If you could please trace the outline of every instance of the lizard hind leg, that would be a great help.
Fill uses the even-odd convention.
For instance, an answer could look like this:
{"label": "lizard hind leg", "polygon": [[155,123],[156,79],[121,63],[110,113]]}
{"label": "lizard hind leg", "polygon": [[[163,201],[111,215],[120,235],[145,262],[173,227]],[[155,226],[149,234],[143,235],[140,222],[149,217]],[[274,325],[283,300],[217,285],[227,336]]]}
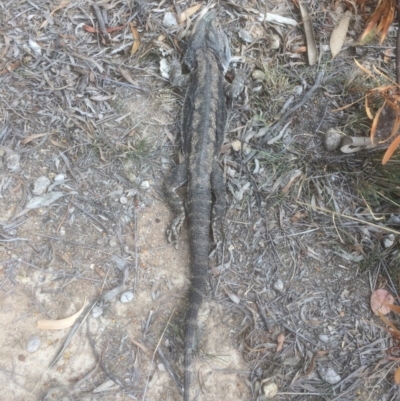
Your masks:
{"label": "lizard hind leg", "polygon": [[177,189],[181,187],[187,182],[188,170],[188,158],[183,163],[176,166],[172,171],[169,177],[165,180],[163,190],[174,216],[169,229],[167,229],[168,242],[176,242],[175,248],[178,249],[179,232],[185,219],[185,211],[182,199],[179,196],[176,192]]}
{"label": "lizard hind leg", "polygon": [[251,69],[249,65],[245,63],[241,63],[238,67],[234,68],[235,76],[231,84],[227,82],[225,84],[225,92],[227,95],[229,108],[231,108],[234,99],[238,97],[242,91],[250,74]]}

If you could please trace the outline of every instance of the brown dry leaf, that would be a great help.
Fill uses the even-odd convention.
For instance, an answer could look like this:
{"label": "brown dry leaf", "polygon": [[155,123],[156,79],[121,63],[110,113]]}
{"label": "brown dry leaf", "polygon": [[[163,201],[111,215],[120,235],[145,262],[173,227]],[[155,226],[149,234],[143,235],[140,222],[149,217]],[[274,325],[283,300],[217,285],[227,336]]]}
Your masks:
{"label": "brown dry leaf", "polygon": [[282,190],[281,192],[284,194],[286,194],[289,190],[295,181],[302,173],[302,171],[300,170],[294,170],[291,174],[291,176],[288,183],[286,185]]}
{"label": "brown dry leaf", "polygon": [[309,215],[307,211],[297,211],[290,219],[290,220],[292,223],[297,222],[302,220]]}
{"label": "brown dry leaf", "polygon": [[277,347],[276,352],[280,352],[282,350],[284,341],[285,339],[285,337],[283,333],[279,333],[277,337]]}
{"label": "brown dry leaf", "polygon": [[152,356],[152,352],[146,347],[142,344],[132,339],[131,341],[138,347],[144,351],[147,355]]}
{"label": "brown dry leaf", "polygon": [[386,101],[385,101],[376,114],[373,120],[370,134],[372,144],[373,143],[377,127],[379,120],[380,115],[386,104]]}
{"label": "brown dry leaf", "polygon": [[179,22],[182,23],[184,22],[201,8],[202,4],[198,4],[191,7],[190,7],[181,13],[178,17]]}
{"label": "brown dry leaf", "polygon": [[399,136],[395,138],[386,151],[382,160],[382,165],[385,165],[391,157],[396,149],[400,144],[400,134]]}
{"label": "brown dry leaf", "polygon": [[[83,29],[88,32],[93,33],[100,33],[102,32],[98,29],[91,26],[85,24],[84,26],[83,24]],[[124,24],[120,26],[106,28],[106,32],[108,33],[112,33],[116,31],[123,30],[121,29],[125,28],[126,24]]]}
{"label": "brown dry leaf", "polygon": [[368,118],[372,120],[373,118],[373,116],[370,108],[368,102],[368,96],[365,96],[365,107],[366,113],[368,117]]}
{"label": "brown dry leaf", "polygon": [[134,85],[136,85],[137,84],[131,76],[128,71],[121,68],[119,68],[119,70],[121,74],[125,79],[125,80]]}
{"label": "brown dry leaf", "polygon": [[24,145],[25,145],[34,140],[38,138],[40,138],[48,135],[52,135],[54,133],[44,133],[42,134],[36,134],[30,135],[24,139],[21,143]]}
{"label": "brown dry leaf", "polygon": [[384,62],[388,62],[387,63],[391,61],[391,57],[394,57],[394,54],[393,49],[389,48],[384,51],[384,55],[383,58]]}
{"label": "brown dry leaf", "polygon": [[375,27],[377,34],[381,33],[380,44],[382,43],[386,36],[389,28],[394,19],[396,7],[395,6],[396,0],[379,0],[378,4],[375,9],[375,10],[367,22],[366,27],[360,39],[361,42]]}
{"label": "brown dry leaf", "polygon": [[394,374],[394,382],[398,385],[400,385],[400,367],[398,368],[397,368]]}
{"label": "brown dry leaf", "polygon": [[140,35],[135,26],[131,21],[130,23],[129,23],[132,34],[134,38],[134,42],[131,51],[131,55],[133,55],[136,53],[140,46],[141,42]]}
{"label": "brown dry leaf", "polygon": [[111,33],[122,30],[124,27],[125,29],[126,24],[124,24],[120,26],[106,28],[106,32],[109,33]]}
{"label": "brown dry leaf", "polygon": [[67,328],[72,327],[87,305],[86,299],[86,297],[83,305],[81,309],[73,315],[69,317],[64,319],[54,320],[40,320],[37,322],[37,326],[39,329],[48,330],[58,330]]}
{"label": "brown dry leaf", "polygon": [[392,322],[381,313],[378,312],[379,316],[384,323],[389,326],[391,330],[387,330],[390,334],[398,339],[400,339],[400,332]]}
{"label": "brown dry leaf", "polygon": [[84,26],[83,24],[83,29],[88,32],[93,33],[97,33],[98,31],[97,29],[91,26],[85,24]]}
{"label": "brown dry leaf", "polygon": [[0,71],[0,75],[2,75],[13,72],[14,71],[22,64],[22,61],[20,60],[18,60],[13,63],[7,64],[6,67],[1,70]]}
{"label": "brown dry leaf", "polygon": [[400,117],[398,113],[396,113],[395,121],[394,121],[392,130],[390,135],[389,138],[383,141],[380,141],[380,143],[382,143],[386,142],[395,136],[395,135],[398,131],[400,124]]}
{"label": "brown dry leaf", "polygon": [[400,314],[400,306],[391,304],[392,303],[383,302],[383,305],[387,307],[393,311],[399,314]]}
{"label": "brown dry leaf", "polygon": [[300,1],[299,2],[300,9],[303,21],[305,34],[306,35],[307,51],[309,64],[310,66],[314,65],[317,61],[318,56],[317,49],[311,19],[305,8],[303,7]]}
{"label": "brown dry leaf", "polygon": [[376,290],[372,293],[370,302],[371,304],[371,308],[375,315],[387,315],[390,311],[390,310],[386,305],[385,307],[384,303],[391,304],[393,304],[394,300],[393,296],[386,290],[381,288]]}
{"label": "brown dry leaf", "polygon": [[54,146],[59,147],[65,149],[69,148],[67,146],[62,144],[59,142],[52,139],[50,139],[50,141]]}
{"label": "brown dry leaf", "polygon": [[324,350],[320,350],[320,351],[315,352],[312,357],[309,365],[306,371],[302,376],[302,377],[306,377],[310,375],[314,371],[315,367],[315,359],[318,357],[324,356],[324,355],[328,354],[328,351]]}
{"label": "brown dry leaf", "polygon": [[339,53],[342,47],[345,40],[347,34],[350,21],[353,13],[349,10],[347,10],[342,17],[337,25],[333,30],[330,39],[330,46],[332,57],[332,59]]}

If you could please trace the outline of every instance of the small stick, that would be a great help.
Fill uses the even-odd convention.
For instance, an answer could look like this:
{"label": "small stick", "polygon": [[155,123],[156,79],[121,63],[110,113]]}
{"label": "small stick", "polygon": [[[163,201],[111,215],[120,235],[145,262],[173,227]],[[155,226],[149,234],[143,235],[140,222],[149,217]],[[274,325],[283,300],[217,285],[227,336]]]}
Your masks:
{"label": "small stick", "polygon": [[98,21],[99,27],[99,29],[102,35],[107,38],[108,37],[108,33],[107,33],[105,24],[102,13],[98,5],[97,4],[93,4],[93,8],[95,12]]}

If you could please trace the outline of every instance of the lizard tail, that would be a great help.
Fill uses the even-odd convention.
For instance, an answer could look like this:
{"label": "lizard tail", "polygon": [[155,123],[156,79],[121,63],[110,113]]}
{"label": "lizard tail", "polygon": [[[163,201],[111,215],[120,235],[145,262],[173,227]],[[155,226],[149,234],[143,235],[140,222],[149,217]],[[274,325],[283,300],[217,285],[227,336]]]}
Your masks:
{"label": "lizard tail", "polygon": [[186,314],[184,336],[184,401],[190,401],[190,388],[193,375],[193,369],[192,364],[196,347],[196,341],[197,323],[199,311],[206,293],[207,285],[207,275],[209,260],[209,235],[210,219],[211,189],[209,190],[210,196],[201,196],[196,194],[195,199],[189,204],[190,231],[190,242],[192,265],[192,277],[188,297],[188,308]]}
{"label": "lizard tail", "polygon": [[190,390],[193,373],[193,363],[194,351],[196,347],[196,341],[197,321],[199,310],[203,301],[206,285],[206,277],[194,277],[189,292],[189,306],[186,315],[184,362],[184,401],[190,401]]}

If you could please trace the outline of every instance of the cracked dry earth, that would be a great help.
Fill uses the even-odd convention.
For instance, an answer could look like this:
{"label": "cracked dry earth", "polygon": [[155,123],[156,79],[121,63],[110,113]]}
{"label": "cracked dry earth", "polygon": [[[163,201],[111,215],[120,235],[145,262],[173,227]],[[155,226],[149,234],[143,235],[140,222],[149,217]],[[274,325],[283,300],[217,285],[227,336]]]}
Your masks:
{"label": "cracked dry earth", "polygon": [[[180,400],[179,391],[156,351],[159,347],[178,375],[182,378],[183,318],[190,273],[186,223],[183,227],[179,250],[167,242],[165,233],[172,216],[162,196],[161,183],[175,161],[178,145],[176,123],[183,98],[161,77],[160,60],[172,57],[176,28],[162,26],[164,13],[174,11],[173,2],[99,2],[111,26],[123,26],[109,41],[83,27],[97,25],[92,5],[85,2],[0,2],[0,121],[0,400],[149,400]],[[209,295],[200,312],[195,384],[198,400],[395,400],[398,394],[390,376],[396,364],[383,358],[390,340],[369,309],[369,296],[378,279],[378,270],[362,271],[359,262],[368,256],[352,245],[374,240],[367,225],[335,219],[299,205],[298,200],[352,213],[363,201],[352,197],[354,184],[342,173],[314,163],[325,157],[320,134],[336,123],[331,97],[320,95],[294,115],[290,132],[278,144],[266,148],[247,167],[241,165],[242,152],[235,150],[234,141],[250,142],[263,119],[261,104],[251,100],[257,95],[254,79],[232,110],[221,162],[225,172],[229,199],[225,245],[210,255]],[[252,14],[258,3],[242,1],[241,8],[221,3],[219,11],[238,57],[240,43],[235,25],[228,23],[228,16],[257,34],[289,34],[289,26],[263,26]],[[38,329],[38,321],[64,319],[83,309],[79,327],[64,350],[71,329]],[[288,17],[299,14],[289,2],[270,1],[267,9]],[[139,54],[129,58],[134,35],[125,23],[135,19],[142,42]],[[294,85],[306,80],[311,87],[317,71],[304,66],[305,78],[291,77]],[[325,92],[339,84],[326,75]],[[281,98],[270,107],[282,107],[287,98]],[[254,54],[248,53],[249,61],[261,64]],[[37,187],[39,177],[45,177],[42,189]],[[297,39],[303,34],[290,28]],[[179,2],[184,10],[191,2]],[[277,339],[284,338],[280,351]],[[264,59],[273,66],[276,59]]]}

